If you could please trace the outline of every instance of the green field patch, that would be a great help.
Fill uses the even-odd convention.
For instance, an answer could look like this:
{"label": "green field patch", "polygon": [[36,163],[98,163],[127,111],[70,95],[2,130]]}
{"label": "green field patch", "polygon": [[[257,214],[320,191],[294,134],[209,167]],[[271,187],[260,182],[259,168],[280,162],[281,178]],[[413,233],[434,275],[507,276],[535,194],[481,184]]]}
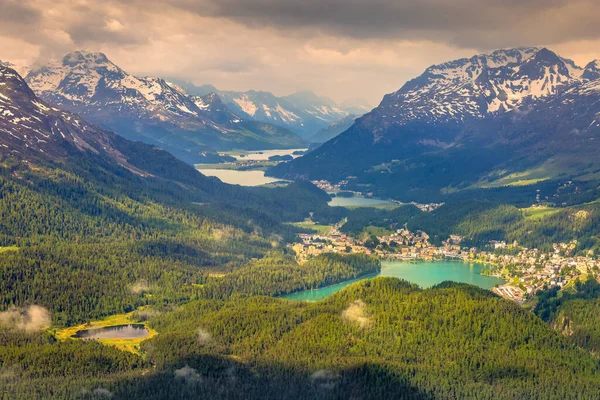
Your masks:
{"label": "green field patch", "polygon": [[528,208],[521,209],[525,218],[532,220],[540,220],[547,216],[553,215],[561,210],[549,207],[530,207]]}
{"label": "green field patch", "polygon": [[506,186],[523,186],[532,185],[539,182],[552,179],[569,177],[581,180],[592,180],[600,178],[600,171],[593,169],[593,164],[585,161],[585,157],[575,158],[571,155],[564,155],[551,158],[542,164],[523,171],[517,171],[510,173],[505,170],[501,170],[493,172],[472,187],[485,188],[492,188]]}
{"label": "green field patch", "polygon": [[553,178],[552,175],[547,172],[543,166],[539,168],[520,172],[516,172],[505,176],[499,179],[491,181],[483,181],[476,185],[477,186],[483,188],[492,188],[506,186],[525,186],[530,185]]}
{"label": "green field patch", "polygon": [[312,230],[322,235],[326,235],[331,231],[333,227],[329,225],[324,225],[312,223],[313,222],[303,221],[305,222],[300,222],[288,223],[288,225],[291,225],[299,228]]}
{"label": "green field patch", "polygon": [[377,236],[377,237],[390,235],[394,232],[390,230],[383,227],[373,226],[368,226],[363,229],[363,230],[360,235],[360,238],[364,240],[369,238],[372,236]]}

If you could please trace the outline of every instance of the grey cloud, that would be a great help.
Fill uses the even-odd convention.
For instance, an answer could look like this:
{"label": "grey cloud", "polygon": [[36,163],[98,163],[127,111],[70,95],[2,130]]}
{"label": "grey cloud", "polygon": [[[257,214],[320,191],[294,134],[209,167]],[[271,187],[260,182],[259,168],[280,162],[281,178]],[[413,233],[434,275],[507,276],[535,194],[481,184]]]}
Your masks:
{"label": "grey cloud", "polygon": [[11,36],[18,35],[18,36],[27,35],[30,30],[40,24],[42,18],[40,10],[34,8],[33,4],[25,4],[22,2],[10,0],[0,0],[0,34]]}
{"label": "grey cloud", "polygon": [[21,1],[9,0],[2,0],[0,3],[0,21],[14,23],[25,23],[30,24],[38,22],[41,17],[41,13],[30,5]]}
{"label": "grey cloud", "polygon": [[103,388],[97,388],[95,389],[94,389],[92,393],[93,393],[95,397],[100,398],[111,398],[113,397],[113,393],[107,389]]}
{"label": "grey cloud", "polygon": [[147,42],[147,38],[139,34],[139,32],[134,32],[130,29],[123,29],[123,31],[112,31],[106,28],[107,20],[100,18],[84,18],[80,23],[74,24],[66,30],[72,38],[75,44],[79,45],[83,45],[91,43],[110,43],[120,45],[126,45],[139,44]]}
{"label": "grey cloud", "polygon": [[478,47],[491,48],[516,45],[560,42],[569,40],[592,39],[600,37],[600,31],[597,27],[597,16],[600,6],[593,0],[440,0],[217,0],[171,0],[170,4],[198,14],[232,19],[253,27],[268,26],[291,29],[295,28],[362,39],[425,39],[444,42],[463,47]]}
{"label": "grey cloud", "polygon": [[133,74],[167,76],[201,83],[211,83],[223,90],[267,90],[282,95],[300,89],[311,89],[340,100],[351,97],[366,97],[373,103],[378,102],[383,94],[397,90],[405,81],[418,75],[430,65],[498,48],[535,45],[549,47],[581,64],[600,56],[600,33],[596,21],[600,5],[597,0],[256,0],[109,0],[97,1],[49,0],[0,0],[0,59],[26,64],[61,58],[67,52],[79,49],[105,52],[114,62]]}

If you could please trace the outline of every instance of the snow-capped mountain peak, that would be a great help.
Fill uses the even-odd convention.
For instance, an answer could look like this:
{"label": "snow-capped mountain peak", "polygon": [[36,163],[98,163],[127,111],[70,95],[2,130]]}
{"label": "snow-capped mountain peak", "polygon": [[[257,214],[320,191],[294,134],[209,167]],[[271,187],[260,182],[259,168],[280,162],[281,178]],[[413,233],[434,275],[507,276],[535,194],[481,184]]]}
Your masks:
{"label": "snow-capped mountain peak", "polygon": [[588,80],[595,80],[599,78],[600,78],[600,60],[594,60],[589,63],[586,66],[582,75],[582,78]]}
{"label": "snow-capped mountain peak", "polygon": [[41,68],[33,70],[27,75],[26,79],[32,89],[43,97],[48,98],[55,104],[69,108],[76,108],[77,112],[84,114],[90,110],[78,109],[78,107],[118,108],[128,110],[132,113],[156,118],[162,121],[170,120],[179,125],[189,121],[179,121],[178,118],[198,118],[198,109],[184,91],[172,87],[165,80],[155,77],[137,77],[127,73],[112,62],[102,53],[91,53],[83,51],[76,51],[66,55],[60,62],[52,62]]}
{"label": "snow-capped mountain peak", "polygon": [[585,70],[576,65],[573,61],[561,58],[547,48],[531,48],[501,50],[448,62],[430,67],[419,77],[408,82],[397,92],[385,97],[380,106],[380,114],[392,124],[405,124],[411,121],[426,120],[435,123],[454,121],[458,122],[472,118],[482,118],[491,113],[505,112],[521,106],[529,101],[554,94],[563,88],[581,79]]}
{"label": "snow-capped mountain peak", "polygon": [[236,124],[241,122],[244,120],[240,116],[230,111],[220,98],[216,93],[210,93],[204,96],[191,96],[191,98],[200,111],[201,115],[205,116],[209,119],[221,124]]}
{"label": "snow-capped mountain peak", "polygon": [[0,60],[0,66],[8,67],[9,68],[15,71],[21,76],[25,76],[30,70],[30,66],[22,64],[13,64],[15,63]]}
{"label": "snow-capped mountain peak", "polygon": [[361,100],[345,104],[338,104],[328,98],[320,96],[310,91],[300,91],[287,96],[276,96],[270,92],[251,90],[245,92],[221,91],[210,85],[196,86],[188,82],[180,82],[181,86],[189,93],[202,96],[211,93],[216,93],[230,110],[243,117],[257,121],[266,122],[289,128],[305,138],[310,138],[318,131],[343,118],[350,114],[362,115],[373,108]]}

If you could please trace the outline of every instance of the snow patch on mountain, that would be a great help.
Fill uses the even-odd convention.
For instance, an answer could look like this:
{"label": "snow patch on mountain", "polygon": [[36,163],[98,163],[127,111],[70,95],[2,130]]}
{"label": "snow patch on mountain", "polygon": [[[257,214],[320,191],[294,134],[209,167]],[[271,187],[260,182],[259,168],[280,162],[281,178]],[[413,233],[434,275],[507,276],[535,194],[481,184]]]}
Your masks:
{"label": "snow patch on mountain", "polygon": [[398,91],[385,97],[378,110],[379,116],[387,120],[387,124],[405,124],[411,121],[426,120],[433,123],[458,122],[473,118],[482,118],[491,113],[499,113],[509,111],[536,99],[554,94],[574,83],[580,81],[585,74],[585,70],[570,60],[561,58],[546,48],[522,48],[518,49],[499,50],[489,54],[482,54],[429,67],[421,76],[408,82]]}
{"label": "snow patch on mountain", "polygon": [[147,174],[129,164],[126,159],[112,144],[115,135],[92,126],[88,124],[77,116],[47,105],[40,101],[23,79],[17,72],[5,66],[0,66],[0,147],[19,154],[26,160],[32,160],[36,158],[36,154],[42,154],[46,157],[59,158],[68,155],[67,143],[81,151],[89,151],[96,154],[102,154],[135,173],[146,176]]}
{"label": "snow patch on mountain", "polygon": [[248,95],[245,94],[238,98],[234,98],[233,101],[234,102],[239,105],[239,106],[244,112],[250,116],[254,116],[258,108],[254,102],[249,99]]}
{"label": "snow patch on mountain", "polygon": [[287,123],[292,123],[297,121],[301,119],[300,117],[293,112],[285,109],[279,104],[277,104],[275,111],[279,114],[279,118],[283,121]]}
{"label": "snow patch on mountain", "polygon": [[197,86],[186,82],[179,83],[189,93],[197,95],[204,95],[214,91],[232,111],[250,119],[257,121],[270,123],[288,128],[306,139],[310,138],[318,131],[351,114],[362,115],[372,108],[362,100],[354,100],[342,104],[338,104],[327,98],[319,96],[309,91],[297,92],[287,96],[279,97],[269,92],[249,90],[245,92],[221,91],[210,85]]}

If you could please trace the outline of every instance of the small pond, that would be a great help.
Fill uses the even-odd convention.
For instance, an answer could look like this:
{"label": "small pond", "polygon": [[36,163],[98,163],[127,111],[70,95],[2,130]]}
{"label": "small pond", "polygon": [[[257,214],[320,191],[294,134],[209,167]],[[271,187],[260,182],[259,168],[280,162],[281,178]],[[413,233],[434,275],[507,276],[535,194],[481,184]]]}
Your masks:
{"label": "small pond", "polygon": [[111,326],[100,328],[77,331],[72,337],[74,338],[87,339],[136,339],[148,337],[149,333],[145,326],[141,324],[129,324],[127,325],[123,325]]}

